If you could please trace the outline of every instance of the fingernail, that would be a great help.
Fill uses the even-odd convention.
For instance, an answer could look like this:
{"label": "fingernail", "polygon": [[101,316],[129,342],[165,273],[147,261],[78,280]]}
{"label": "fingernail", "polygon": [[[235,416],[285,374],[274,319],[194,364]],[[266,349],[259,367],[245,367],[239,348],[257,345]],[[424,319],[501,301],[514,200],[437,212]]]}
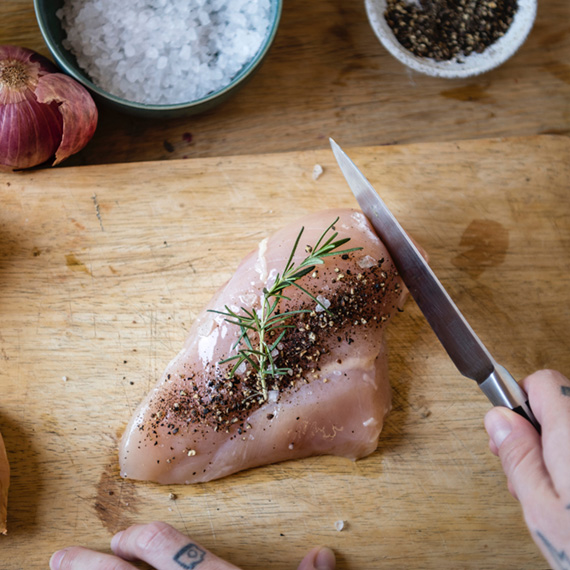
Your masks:
{"label": "fingernail", "polygon": [[496,446],[498,449],[512,431],[512,427],[510,422],[500,410],[495,410],[488,421],[487,430],[490,437]]}
{"label": "fingernail", "polygon": [[66,551],[65,549],[57,551],[51,556],[49,563],[49,566],[51,570],[59,570],[62,561],[65,555]]}
{"label": "fingernail", "polygon": [[124,531],[121,531],[117,533],[112,537],[110,545],[114,553],[117,548],[120,540],[122,535],[123,535]]}
{"label": "fingernail", "polygon": [[335,570],[336,564],[334,553],[331,549],[326,547],[322,547],[317,553],[315,557],[315,570]]}

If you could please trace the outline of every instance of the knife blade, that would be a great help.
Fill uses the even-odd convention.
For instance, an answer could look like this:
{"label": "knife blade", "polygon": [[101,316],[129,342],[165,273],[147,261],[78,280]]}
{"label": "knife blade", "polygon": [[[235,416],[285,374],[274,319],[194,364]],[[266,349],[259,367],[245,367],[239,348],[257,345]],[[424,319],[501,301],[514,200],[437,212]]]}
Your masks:
{"label": "knife blade", "polygon": [[422,255],[373,187],[353,162],[333,139],[329,139],[335,157],[346,180],[362,210],[387,248],[403,281],[441,343],[457,368],[462,375],[475,381],[493,406],[504,406],[513,410],[527,419],[540,431],[540,426],[529,405],[527,395],[508,371],[494,360],[490,353],[473,330]]}

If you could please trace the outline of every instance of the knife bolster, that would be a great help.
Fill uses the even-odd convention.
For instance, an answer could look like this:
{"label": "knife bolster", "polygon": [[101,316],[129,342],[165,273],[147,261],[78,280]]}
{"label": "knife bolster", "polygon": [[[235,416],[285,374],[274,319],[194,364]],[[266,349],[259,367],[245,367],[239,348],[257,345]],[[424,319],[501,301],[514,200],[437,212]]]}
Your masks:
{"label": "knife bolster", "polygon": [[480,388],[494,406],[503,406],[513,410],[523,416],[534,425],[536,429],[540,432],[540,425],[536,419],[529,405],[527,395],[510,373],[502,366],[495,363],[494,370],[483,382],[479,383]]}

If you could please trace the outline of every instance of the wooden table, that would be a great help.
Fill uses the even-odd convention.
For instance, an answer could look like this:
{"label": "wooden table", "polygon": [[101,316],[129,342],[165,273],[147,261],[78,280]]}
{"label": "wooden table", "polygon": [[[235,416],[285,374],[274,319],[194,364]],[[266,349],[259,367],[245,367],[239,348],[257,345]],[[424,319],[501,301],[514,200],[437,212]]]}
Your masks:
{"label": "wooden table", "polygon": [[[482,76],[463,80],[434,79],[409,71],[391,56],[378,42],[367,21],[363,0],[285,0],[281,25],[274,46],[260,71],[240,93],[222,106],[201,116],[167,121],[153,121],[123,116],[102,107],[98,132],[85,150],[67,161],[66,165],[95,164],[215,156],[325,148],[330,135],[346,146],[373,145],[538,134],[570,134],[570,2],[566,0],[539,0],[538,15],[534,28],[520,51],[503,66]],[[27,46],[48,55],[34,16],[32,0],[1,0],[0,5],[0,42]]]}
{"label": "wooden table", "polygon": [[[499,461],[489,452],[482,419],[490,405],[474,383],[460,376],[412,300],[387,328],[394,405],[375,454],[355,463],[342,458],[320,457],[263,467],[199,486],[159,485],[120,479],[116,446],[129,417],[183,343],[189,325],[217,288],[232,274],[240,259],[276,228],[323,207],[357,206],[329,150],[303,152],[50,169],[0,177],[0,422],[12,467],[8,537],[0,536],[1,570],[45,570],[52,551],[76,543],[107,551],[111,534],[133,523],[164,519],[220,555],[249,570],[292,570],[311,545],[328,544],[339,554],[339,570],[419,569],[534,570],[547,568],[525,527],[518,503],[510,496]],[[569,372],[568,330],[570,323],[570,204],[568,197],[570,140],[566,137],[540,137],[356,148],[350,153],[412,235],[428,251],[433,268],[495,357],[518,378],[538,368],[551,367]],[[315,163],[325,168],[317,181],[311,177]],[[347,522],[341,533],[334,526],[338,519]]]}
{"label": "wooden table", "polygon": [[[238,565],[256,570],[290,570],[313,543],[329,544],[338,553],[340,570],[416,569],[534,570],[547,567],[528,535],[517,503],[509,496],[500,464],[489,452],[481,420],[489,404],[472,384],[460,378],[412,302],[389,329],[390,363],[395,403],[376,453],[361,462],[322,457],[267,467],[201,486],[163,486],[120,480],[115,448],[131,412],[180,346],[192,319],[245,253],[273,228],[323,206],[356,206],[326,148],[331,135],[352,152],[408,228],[429,252],[432,264],[477,331],[517,377],[544,365],[570,371],[567,338],[570,305],[568,275],[568,138],[518,135],[570,135],[570,3],[566,0],[540,0],[537,21],[525,45],[507,64],[483,76],[464,80],[433,79],[408,71],[382,48],[368,25],[362,0],[286,0],[275,46],[255,78],[231,100],[202,116],[166,121],[138,119],[101,107],[98,131],[85,149],[56,169],[0,176],[0,421],[12,467],[8,537],[0,537],[1,570],[44,569],[53,550],[78,542],[105,551],[112,533],[134,522],[164,519]],[[48,55],[34,16],[32,0],[0,0],[0,42],[26,46]],[[326,169],[318,182],[310,176],[316,162]],[[345,530],[337,532],[335,521],[346,520]]]}

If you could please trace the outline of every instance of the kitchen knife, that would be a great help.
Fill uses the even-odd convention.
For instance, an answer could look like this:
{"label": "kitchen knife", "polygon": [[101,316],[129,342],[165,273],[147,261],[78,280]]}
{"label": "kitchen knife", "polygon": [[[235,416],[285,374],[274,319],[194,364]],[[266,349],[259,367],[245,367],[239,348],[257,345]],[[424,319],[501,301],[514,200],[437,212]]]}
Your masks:
{"label": "kitchen knife", "polygon": [[506,406],[528,419],[540,433],[540,426],[530,408],[526,394],[505,368],[497,363],[472,329],[424,258],[369,182],[337,143],[330,138],[331,147],[342,172],[364,213],[389,251],[398,271],[411,294],[445,349],[461,374],[475,381],[494,406]]}

